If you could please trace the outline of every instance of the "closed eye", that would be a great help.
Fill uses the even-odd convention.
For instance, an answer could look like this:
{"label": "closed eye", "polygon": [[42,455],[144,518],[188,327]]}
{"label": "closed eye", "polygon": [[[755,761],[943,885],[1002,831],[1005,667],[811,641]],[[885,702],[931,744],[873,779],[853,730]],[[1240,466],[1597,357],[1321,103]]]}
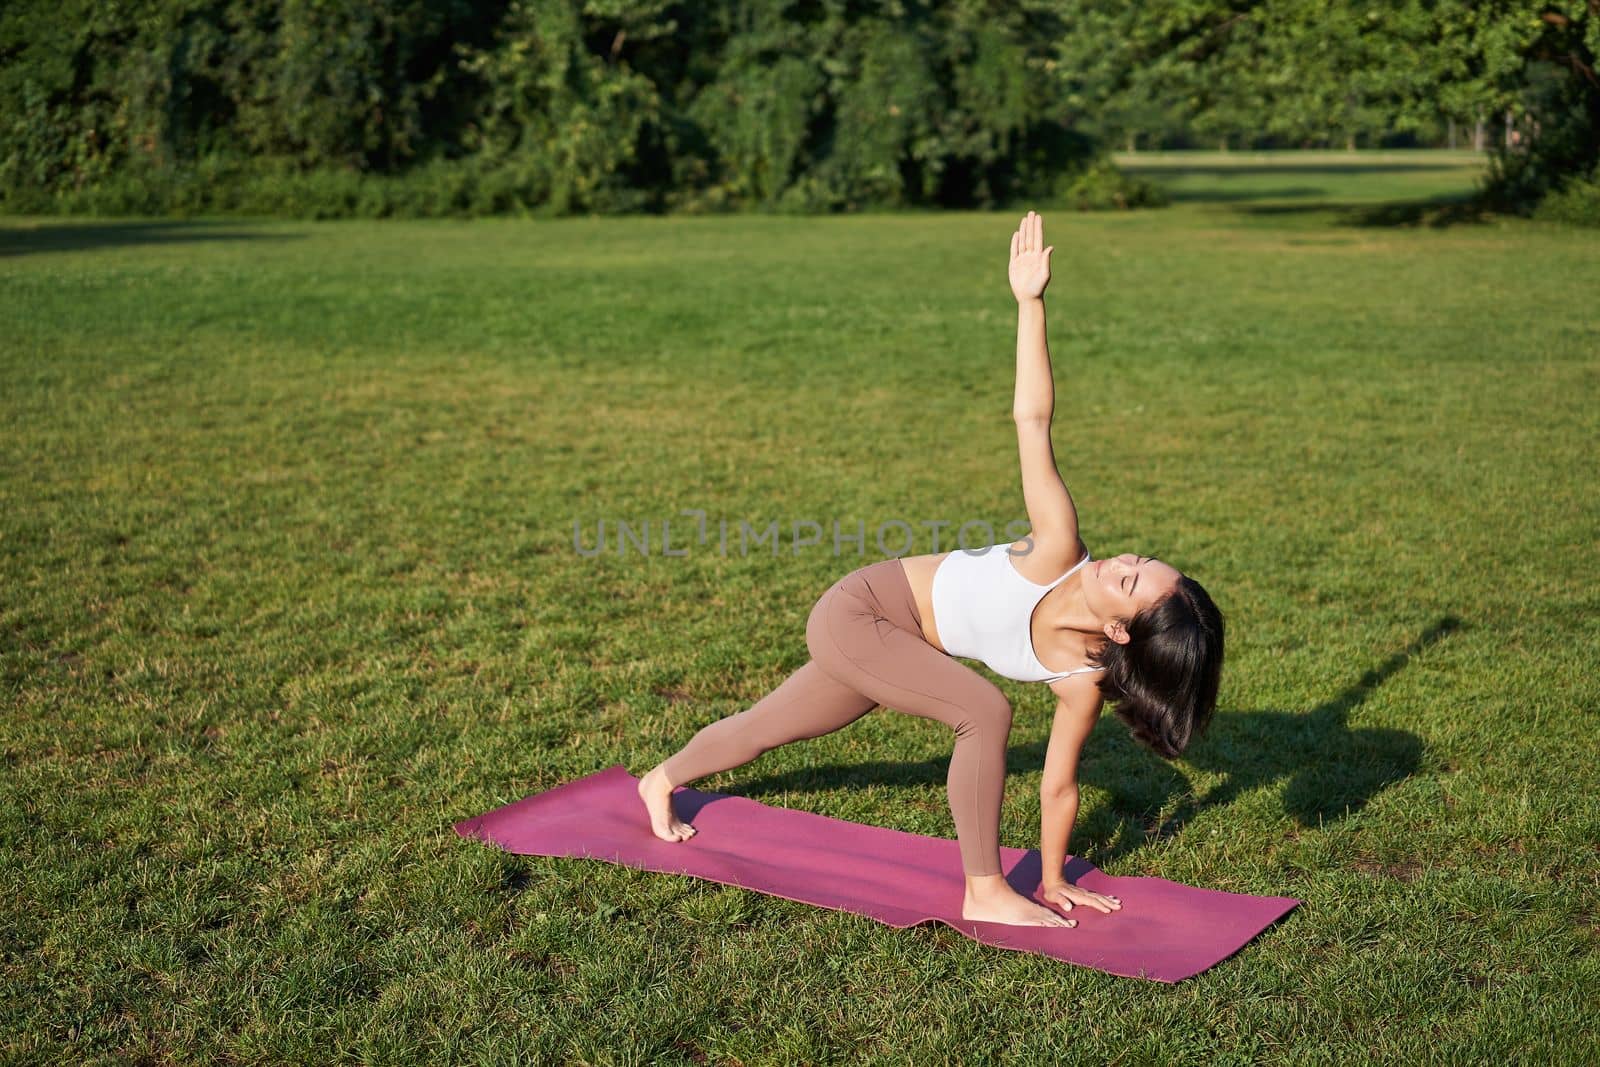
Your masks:
{"label": "closed eye", "polygon": [[[1135,573],[1131,585],[1127,585],[1127,581],[1126,576],[1123,580],[1124,590],[1128,595],[1132,595],[1137,586],[1139,575]],[[1143,562],[1147,562],[1155,557],[1141,557],[1136,559],[1136,567],[1141,566]]]}

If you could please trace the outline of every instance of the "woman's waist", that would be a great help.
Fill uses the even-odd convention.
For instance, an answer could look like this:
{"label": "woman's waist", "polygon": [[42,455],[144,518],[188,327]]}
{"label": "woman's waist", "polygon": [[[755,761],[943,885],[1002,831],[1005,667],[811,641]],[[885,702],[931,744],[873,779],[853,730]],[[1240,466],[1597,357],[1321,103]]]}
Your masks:
{"label": "woman's waist", "polygon": [[938,631],[937,619],[933,601],[933,577],[950,552],[939,553],[903,557],[899,560],[916,609],[920,629],[925,640],[940,652],[946,652]]}

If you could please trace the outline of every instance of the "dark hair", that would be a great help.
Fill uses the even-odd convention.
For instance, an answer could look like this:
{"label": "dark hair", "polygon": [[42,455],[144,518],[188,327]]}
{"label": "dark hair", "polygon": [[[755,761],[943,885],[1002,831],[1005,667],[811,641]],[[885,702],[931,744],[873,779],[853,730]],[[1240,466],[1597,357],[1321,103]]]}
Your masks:
{"label": "dark hair", "polygon": [[1125,623],[1130,640],[1125,645],[1110,640],[1088,657],[1090,662],[1105,669],[1098,684],[1105,699],[1114,702],[1114,712],[1130,729],[1137,741],[1169,760],[1182,754],[1194,736],[1203,735],[1211,719],[1218,690],[1224,649],[1224,617],[1201,585],[1184,575],[1172,593]]}

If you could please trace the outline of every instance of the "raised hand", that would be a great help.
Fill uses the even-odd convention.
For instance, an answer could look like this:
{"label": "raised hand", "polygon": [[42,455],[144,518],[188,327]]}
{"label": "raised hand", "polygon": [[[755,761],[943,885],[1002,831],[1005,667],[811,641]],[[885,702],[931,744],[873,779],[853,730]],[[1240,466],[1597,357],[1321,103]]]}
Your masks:
{"label": "raised hand", "polygon": [[1042,218],[1031,210],[1012,237],[1009,270],[1009,280],[1013,292],[1019,302],[1041,298],[1050,279],[1050,256],[1054,246],[1045,247],[1043,243]]}

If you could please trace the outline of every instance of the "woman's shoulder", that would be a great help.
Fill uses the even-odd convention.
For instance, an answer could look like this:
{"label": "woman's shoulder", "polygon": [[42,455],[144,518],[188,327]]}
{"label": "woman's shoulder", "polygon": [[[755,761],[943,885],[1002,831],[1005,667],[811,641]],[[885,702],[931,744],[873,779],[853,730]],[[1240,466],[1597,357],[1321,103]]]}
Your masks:
{"label": "woman's shoulder", "polygon": [[1104,708],[1103,696],[1099,684],[1101,671],[1084,671],[1044,683],[1054,692],[1060,702],[1080,707],[1097,716]]}

